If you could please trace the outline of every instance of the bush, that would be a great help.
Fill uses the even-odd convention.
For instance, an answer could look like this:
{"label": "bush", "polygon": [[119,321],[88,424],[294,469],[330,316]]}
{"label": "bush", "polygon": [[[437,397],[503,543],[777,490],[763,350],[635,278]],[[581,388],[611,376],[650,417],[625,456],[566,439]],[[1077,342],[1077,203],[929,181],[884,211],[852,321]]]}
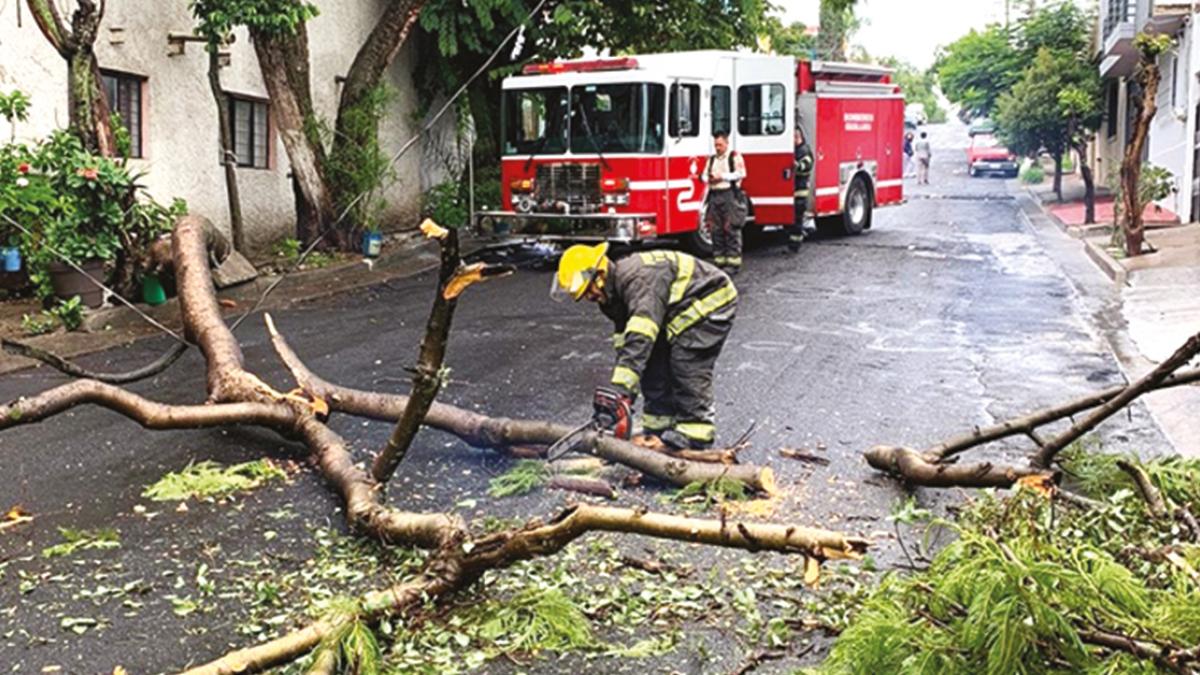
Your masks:
{"label": "bush", "polygon": [[470,218],[468,199],[458,181],[448,180],[428,190],[423,197],[423,216],[430,218],[444,227],[458,227],[468,225]]}
{"label": "bush", "polygon": [[1028,184],[1039,184],[1043,182],[1045,178],[1045,170],[1036,162],[1029,166],[1021,173],[1020,178],[1023,183]]}
{"label": "bush", "polygon": [[[147,199],[140,199],[139,175],[131,174],[123,160],[93,155],[85,150],[78,138],[69,132],[60,130],[33,146],[17,143],[0,146],[0,220],[0,241],[20,246],[30,275],[41,298],[51,294],[47,269],[51,262],[63,260],[79,264],[92,259],[133,266],[153,240],[170,229],[175,218],[186,211],[186,205],[178,200],[170,206],[164,206]],[[122,277],[131,280],[131,273]]]}

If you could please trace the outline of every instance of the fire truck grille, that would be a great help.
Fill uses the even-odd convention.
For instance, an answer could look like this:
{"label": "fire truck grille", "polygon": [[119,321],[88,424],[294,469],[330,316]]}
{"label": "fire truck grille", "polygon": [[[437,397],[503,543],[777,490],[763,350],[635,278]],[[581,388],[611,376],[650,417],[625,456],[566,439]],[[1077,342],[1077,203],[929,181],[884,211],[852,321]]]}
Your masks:
{"label": "fire truck grille", "polygon": [[561,210],[561,204],[567,204],[572,213],[589,213],[598,211],[601,205],[600,182],[600,168],[599,164],[583,163],[556,163],[540,165],[537,170],[535,184],[535,198],[538,204],[551,210]]}

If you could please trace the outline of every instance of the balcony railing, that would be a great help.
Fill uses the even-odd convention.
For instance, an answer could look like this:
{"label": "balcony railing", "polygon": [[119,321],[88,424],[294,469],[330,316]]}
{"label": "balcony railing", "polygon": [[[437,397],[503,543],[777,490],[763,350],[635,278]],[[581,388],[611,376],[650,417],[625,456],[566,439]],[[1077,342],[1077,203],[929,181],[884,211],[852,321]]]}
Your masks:
{"label": "balcony railing", "polygon": [[1137,0],[1105,0],[1103,7],[1103,18],[1102,27],[1105,41],[1120,24],[1136,22],[1138,5]]}

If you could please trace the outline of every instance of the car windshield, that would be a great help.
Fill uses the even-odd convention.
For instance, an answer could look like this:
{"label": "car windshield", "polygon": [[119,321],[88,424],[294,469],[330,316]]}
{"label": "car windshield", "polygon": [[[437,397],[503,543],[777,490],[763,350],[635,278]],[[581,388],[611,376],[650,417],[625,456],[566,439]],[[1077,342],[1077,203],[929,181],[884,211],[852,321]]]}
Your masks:
{"label": "car windshield", "polygon": [[988,135],[978,135],[974,137],[974,146],[980,148],[1002,148],[1003,146],[999,139],[994,136]]}
{"label": "car windshield", "polygon": [[567,147],[567,89],[563,87],[507,90],[502,93],[501,120],[503,132],[503,155],[552,154],[563,154]]}
{"label": "car windshield", "polygon": [[573,153],[660,153],[663,148],[665,113],[665,88],[662,84],[639,83],[580,85],[572,88],[570,146]]}

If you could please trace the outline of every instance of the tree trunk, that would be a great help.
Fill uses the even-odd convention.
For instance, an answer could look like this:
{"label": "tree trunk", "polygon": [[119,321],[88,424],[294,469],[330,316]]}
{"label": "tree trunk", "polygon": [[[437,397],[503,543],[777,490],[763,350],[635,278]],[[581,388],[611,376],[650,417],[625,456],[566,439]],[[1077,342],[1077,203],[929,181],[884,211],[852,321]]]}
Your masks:
{"label": "tree trunk", "polygon": [[208,44],[209,59],[208,70],[208,80],[217,110],[219,138],[221,148],[230,221],[231,237],[234,249],[244,253],[246,249],[237,175],[237,166],[235,150],[233,145],[228,97],[223,90],[220,79],[219,43]]}
{"label": "tree trunk", "polygon": [[1126,146],[1120,170],[1121,196],[1121,228],[1125,236],[1125,251],[1127,256],[1133,257],[1142,254],[1144,234],[1143,212],[1145,205],[1141,203],[1140,184],[1142,157],[1151,124],[1156,111],[1156,98],[1161,75],[1157,60],[1143,58],[1139,66],[1140,70],[1138,81],[1142,89],[1132,136]]}
{"label": "tree trunk", "polygon": [[1084,224],[1095,224],[1095,191],[1094,176],[1091,167],[1086,160],[1087,145],[1086,141],[1081,141],[1075,148],[1076,152],[1079,157],[1079,165],[1081,177],[1083,181],[1085,190],[1084,197],[1085,215]]}
{"label": "tree trunk", "polygon": [[1058,202],[1063,202],[1062,180],[1063,176],[1063,152],[1060,150],[1053,153],[1054,165],[1055,165],[1053,187]]}
{"label": "tree trunk", "polygon": [[89,152],[112,157],[116,150],[107,98],[93,49],[105,8],[103,0],[98,6],[91,0],[79,0],[68,30],[53,0],[26,0],[33,18],[47,40],[66,62],[68,74],[68,125]]}
{"label": "tree trunk", "polygon": [[[275,37],[252,30],[252,37],[264,82],[272,103],[272,116],[289,158],[296,199],[297,237],[307,245],[330,231],[336,220],[333,198],[328,186],[325,152],[321,142],[317,119],[313,107],[309,79],[309,53],[306,28],[301,23],[292,35]],[[343,243],[337,232],[332,232],[334,244],[340,247]]]}

